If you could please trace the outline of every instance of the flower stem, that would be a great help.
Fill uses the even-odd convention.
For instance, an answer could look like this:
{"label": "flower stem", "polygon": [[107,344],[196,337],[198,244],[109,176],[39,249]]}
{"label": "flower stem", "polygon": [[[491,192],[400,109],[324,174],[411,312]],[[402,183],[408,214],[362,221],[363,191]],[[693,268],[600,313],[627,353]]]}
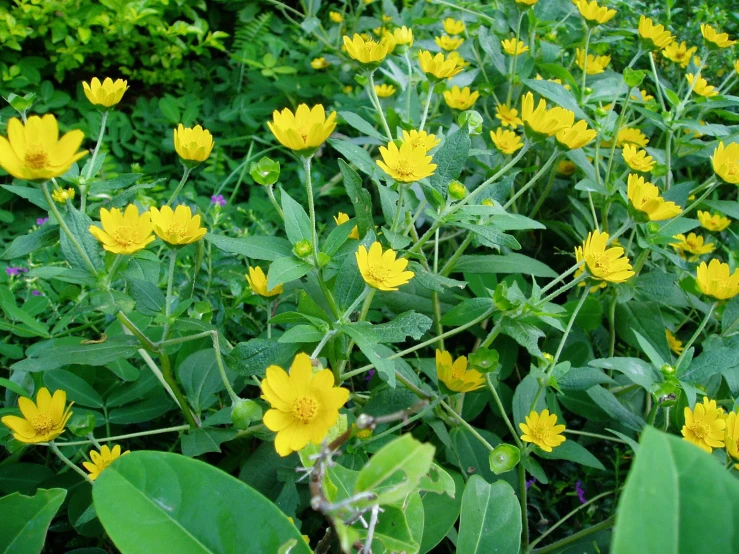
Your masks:
{"label": "flower stem", "polygon": [[424,110],[419,128],[420,131],[423,131],[424,129],[428,114],[432,97],[433,97],[433,93],[434,83],[429,82],[429,89],[428,94],[424,108]]}
{"label": "flower stem", "polygon": [[269,185],[265,187],[270,201],[280,217],[284,221],[285,218],[284,213],[277,201],[274,194],[273,185]]}
{"label": "flower stem", "polygon": [[165,205],[169,207],[177,197],[183,188],[187,181],[189,176],[192,169],[188,167],[183,165],[184,169],[183,175],[180,182],[168,200]]}
{"label": "flower stem", "polygon": [[502,416],[506,425],[511,433],[514,440],[519,448],[523,450],[524,446],[515,430],[515,429],[507,414],[500,398],[494,386],[489,373],[486,376],[487,385]]}
{"label": "flower stem", "polygon": [[231,385],[226,374],[225,368],[221,354],[218,333],[215,329],[210,332],[212,338],[213,348],[214,348],[217,365],[225,388],[231,399],[232,403],[237,402],[239,397],[234,390]]}
{"label": "flower stem", "polygon": [[675,373],[678,373],[680,366],[684,359],[686,354],[695,341],[700,335],[706,326],[712,315],[718,303],[717,301],[712,303],[709,309],[701,323],[684,347],[683,351],[680,355],[675,365]]}
{"label": "flower stem", "polygon": [[[164,433],[189,430],[190,426],[188,425],[180,425],[177,426],[133,433],[115,436],[110,436],[102,438],[101,441],[106,442],[116,442],[121,440]],[[92,444],[93,440],[87,440],[85,441],[78,441],[59,443],[63,446],[78,446]]]}
{"label": "flower stem", "polygon": [[580,89],[580,102],[584,105],[585,90],[586,86],[587,68],[587,61],[589,46],[590,39],[592,34],[592,29],[589,25],[585,36],[584,51],[581,86]]}
{"label": "flower stem", "polygon": [[186,399],[179,386],[175,378],[171,368],[171,363],[169,357],[163,347],[159,352],[162,374],[165,380],[172,390],[183,414],[190,427],[194,428],[198,427],[193,415],[190,410]]}
{"label": "flower stem", "polygon": [[63,454],[53,440],[47,444],[57,457],[66,465],[85,479],[88,483],[93,484],[93,480],[89,476],[89,475],[76,465]]}
{"label": "flower stem", "polygon": [[380,101],[375,89],[374,76],[374,69],[368,73],[368,92],[379,115],[384,129],[389,142],[393,140],[393,137],[384,114]]}
{"label": "flower stem", "polygon": [[309,208],[309,213],[311,228],[311,236],[312,254],[315,267],[318,268],[318,243],[316,227],[316,221],[315,206],[314,202],[311,172],[311,164],[312,156],[306,156],[302,158],[305,174],[305,184],[307,193]]}
{"label": "flower stem", "polygon": [[177,252],[177,248],[171,248],[170,253],[170,262],[169,266],[166,296],[165,303],[165,317],[167,320],[165,323],[162,335],[162,341],[166,341],[170,326],[169,317],[171,313],[172,292]]}
{"label": "flower stem", "polygon": [[509,199],[503,207],[505,210],[509,207],[523,194],[536,183],[541,176],[550,168],[559,155],[560,151],[556,150],[552,154],[549,159],[531,179]]}
{"label": "flower stem", "polygon": [[521,550],[525,552],[528,551],[529,539],[529,533],[527,513],[527,499],[526,476],[524,465],[519,462],[517,470],[518,470],[519,484],[519,495],[521,510],[522,534],[521,541]]}
{"label": "flower stem", "polygon": [[491,452],[495,449],[474,427],[472,427],[469,423],[463,419],[461,415],[456,412],[452,407],[442,400],[440,403],[449,413],[451,415],[476,438],[480,441],[481,444]]}
{"label": "flower stem", "polygon": [[515,50],[516,54],[513,56],[511,73],[510,74],[509,85],[507,95],[506,105],[510,107],[512,97],[513,87],[513,83],[517,69],[517,60],[519,55],[518,50],[518,46],[520,38],[520,30],[523,18],[526,12],[525,10],[522,10],[518,19],[515,37]]}
{"label": "flower stem", "polygon": [[411,122],[411,95],[412,91],[411,84],[412,86],[413,69],[407,49],[404,55],[407,66],[408,72],[408,80],[406,88],[407,97],[406,100],[406,104],[407,118],[408,122]]}
{"label": "flower stem", "polygon": [[109,113],[109,111],[107,110],[102,113],[100,130],[96,145],[89,163],[87,172],[85,176],[88,181],[92,177],[92,173],[94,169],[95,162],[98,156],[99,152],[103,139]]}
{"label": "flower stem", "polygon": [[[658,99],[660,103],[663,112],[666,111],[666,108],[663,96],[662,89],[659,78],[654,61],[653,53],[650,51],[648,55],[652,72]],[[626,93],[630,95],[630,90]],[[669,165],[668,170],[669,172]]]}

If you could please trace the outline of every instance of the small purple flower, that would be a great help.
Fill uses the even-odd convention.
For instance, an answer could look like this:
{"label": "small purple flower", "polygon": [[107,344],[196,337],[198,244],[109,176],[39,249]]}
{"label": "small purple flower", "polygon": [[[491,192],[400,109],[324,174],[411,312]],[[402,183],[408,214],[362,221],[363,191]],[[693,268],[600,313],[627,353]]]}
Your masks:
{"label": "small purple flower", "polygon": [[366,375],[365,379],[368,383],[377,371],[374,369],[370,369],[368,372],[367,377]]}
{"label": "small purple flower", "polygon": [[582,486],[581,480],[580,482],[579,479],[576,483],[576,492],[578,496],[578,498],[581,504],[583,504],[587,503],[587,499],[585,497],[585,490]]}
{"label": "small purple flower", "polygon": [[42,295],[41,291],[33,289],[31,293],[33,297],[34,296],[42,296]]}
{"label": "small purple flower", "polygon": [[532,479],[526,481],[526,489],[528,490],[536,481],[536,479],[532,477]]}
{"label": "small purple flower", "polygon": [[211,198],[211,203],[218,206],[222,207],[226,205],[226,201],[223,195],[219,194],[220,195],[213,195]]}
{"label": "small purple flower", "polygon": [[28,271],[26,268],[20,267],[7,267],[6,270],[6,274],[10,276],[17,276],[21,273],[25,273]]}
{"label": "small purple flower", "polygon": [[43,225],[49,221],[49,218],[47,217],[43,218],[37,218],[36,223],[39,226]]}

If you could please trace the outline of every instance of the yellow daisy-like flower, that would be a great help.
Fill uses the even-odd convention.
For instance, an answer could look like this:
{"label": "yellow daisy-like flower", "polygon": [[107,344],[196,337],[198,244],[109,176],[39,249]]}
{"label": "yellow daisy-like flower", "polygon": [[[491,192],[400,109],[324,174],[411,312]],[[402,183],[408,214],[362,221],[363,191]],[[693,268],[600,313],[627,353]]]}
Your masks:
{"label": "yellow daisy-like flower", "polygon": [[576,171],[577,167],[575,163],[569,160],[560,160],[557,165],[556,172],[561,175],[568,176],[572,175]]}
{"label": "yellow daisy-like flower", "polygon": [[457,65],[461,69],[463,69],[471,64],[462,58],[458,51],[453,51],[448,53],[447,58],[449,60],[453,60]]}
{"label": "yellow daisy-like flower", "polygon": [[[338,212],[337,216],[334,216],[334,219],[337,226],[347,222],[351,219],[347,214],[342,212]],[[355,225],[352,230],[349,236],[350,239],[358,239],[360,238],[357,225]]]}
{"label": "yellow daisy-like flower", "polygon": [[248,266],[248,274],[244,275],[252,291],[262,297],[272,297],[283,293],[284,291],[283,285],[279,285],[270,290],[267,289],[268,283],[268,278],[259,266],[255,267]]}
{"label": "yellow daisy-like flower", "polygon": [[405,270],[409,261],[404,258],[396,259],[396,252],[388,248],[384,253],[379,242],[373,242],[368,252],[364,245],[360,245],[356,253],[356,258],[360,272],[366,284],[376,289],[384,291],[396,291],[398,287],[407,283],[415,276],[414,272]]}
{"label": "yellow daisy-like flower", "polygon": [[[576,246],[575,249],[575,253],[576,263],[579,264],[584,261],[583,248],[582,246]],[[607,285],[607,281],[599,281],[598,283],[590,287],[590,293],[594,293],[599,289],[604,289]],[[573,276],[573,280],[577,279],[585,272],[585,268],[586,264],[581,265],[576,269],[576,270]],[[586,287],[586,282],[584,281],[578,284],[579,287]]]}
{"label": "yellow daisy-like flower", "polygon": [[649,144],[649,140],[641,130],[634,128],[625,127],[620,129],[617,135],[616,142],[616,146],[620,148],[627,143],[645,147]]}
{"label": "yellow daisy-like flower", "polygon": [[652,157],[644,150],[637,149],[637,147],[631,144],[625,144],[622,152],[623,158],[628,167],[635,171],[646,172],[651,171],[656,163]]}
{"label": "yellow daisy-like flower", "polygon": [[346,36],[343,37],[343,42],[347,52],[350,57],[361,64],[372,67],[378,66],[387,56],[394,44],[384,38],[378,42],[370,39],[366,39],[358,34],[354,34],[353,39]]}
{"label": "yellow daisy-like flower", "polygon": [[585,65],[585,55],[584,51],[577,47],[576,54],[576,65],[582,70],[584,66],[587,75],[596,75],[604,72],[611,60],[611,57],[607,55],[599,56],[595,56],[592,54],[588,54],[587,59],[587,65]]}
{"label": "yellow daisy-like flower", "polygon": [[193,215],[189,206],[179,205],[174,210],[169,206],[163,206],[160,210],[154,207],[150,208],[151,218],[155,234],[164,241],[171,245],[185,245],[193,243],[199,240],[207,233],[207,229],[201,226],[201,219],[200,215]]}
{"label": "yellow daisy-like flower", "polygon": [[7,124],[7,138],[0,136],[0,167],[14,177],[27,180],[48,180],[65,174],[74,163],[86,155],[86,151],[78,151],[84,138],[83,132],[79,130],[70,131],[60,138],[57,120],[52,114],[42,116],[29,116],[25,125],[18,118],[11,118]]}
{"label": "yellow daisy-like flower", "polygon": [[533,443],[546,452],[552,452],[552,450],[563,443],[566,439],[562,434],[566,428],[564,424],[557,425],[557,414],[550,414],[549,409],[545,409],[540,413],[532,410],[529,415],[525,417],[526,423],[519,423],[519,427],[523,433],[521,436],[522,441]]}
{"label": "yellow daisy-like flower", "polygon": [[692,87],[693,92],[701,96],[709,98],[718,95],[718,90],[714,86],[708,85],[707,80],[699,75],[697,77],[690,73],[685,75],[690,87]]}
{"label": "yellow daisy-like flower", "polygon": [[507,54],[511,56],[516,56],[525,53],[530,49],[526,46],[524,42],[520,40],[516,41],[515,37],[509,39],[501,40],[501,44],[503,51]]}
{"label": "yellow daisy-like flower", "polygon": [[499,128],[494,131],[490,131],[490,137],[496,148],[503,154],[510,155],[514,153],[523,147],[523,142],[520,136],[513,131],[501,128]]}
{"label": "yellow daisy-like flower", "polygon": [[592,141],[597,135],[596,131],[588,128],[586,121],[580,120],[572,126],[561,130],[556,135],[556,141],[561,146],[568,149],[578,149],[583,147]]}
{"label": "yellow daisy-like flower", "polygon": [[90,462],[84,462],[82,464],[89,473],[90,479],[94,481],[99,477],[100,473],[104,471],[111,463],[123,455],[130,453],[130,451],[121,452],[121,445],[115,445],[111,450],[107,445],[103,445],[99,452],[95,450],[90,450],[89,455],[92,461]]}
{"label": "yellow daisy-like flower", "polygon": [[329,67],[330,63],[323,57],[319,57],[313,59],[310,64],[313,69],[318,70],[325,69],[325,68]]}
{"label": "yellow daisy-like flower", "polygon": [[480,389],[485,386],[485,379],[477,370],[471,369],[467,370],[467,358],[464,356],[460,356],[453,362],[450,352],[442,351],[436,349],[436,369],[438,378],[446,387],[452,391],[465,393]]}
{"label": "yellow daisy-like flower", "polygon": [[739,60],[737,60],[736,62],[735,60],[733,67],[736,73],[739,74]]}
{"label": "yellow daisy-like flower", "polygon": [[651,50],[663,49],[676,39],[662,24],[655,25],[651,19],[641,15],[638,26],[638,32],[646,49]]}
{"label": "yellow daisy-like flower", "polygon": [[516,3],[520,5],[524,5],[525,6],[530,7],[534,5],[539,1],[537,0],[516,0]]}
{"label": "yellow daisy-like flower", "polygon": [[730,40],[728,33],[720,33],[714,29],[710,24],[701,24],[701,32],[708,46],[714,48],[727,48],[734,45],[738,41]]}
{"label": "yellow daisy-like flower", "polygon": [[697,50],[697,47],[692,47],[688,48],[686,42],[679,43],[676,40],[665,47],[662,51],[662,55],[669,60],[680,65],[683,69],[687,67],[692,57]]}
{"label": "yellow daisy-like flower", "polygon": [[646,214],[651,221],[661,221],[674,217],[683,211],[680,206],[671,201],[665,201],[660,195],[657,187],[640,176],[635,174],[630,174],[628,178],[627,193],[628,198],[635,209]]}
{"label": "yellow daisy-like flower", "polygon": [[446,90],[443,94],[446,103],[451,109],[466,110],[473,106],[476,101],[479,97],[479,92],[477,91],[472,92],[468,86],[461,89],[457,86],[451,88],[453,89]]}
{"label": "yellow daisy-like flower", "polygon": [[414,148],[412,144],[407,142],[402,142],[399,149],[394,142],[390,142],[386,147],[379,148],[382,159],[376,161],[377,165],[385,172],[396,180],[402,182],[415,182],[426,177],[432,176],[437,166],[438,165],[431,163],[432,157],[427,155],[427,150],[420,146]]}
{"label": "yellow daisy-like flower", "polygon": [[414,40],[413,31],[405,26],[403,26],[393,30],[393,38],[397,46],[405,46],[412,47]]}
{"label": "yellow daisy-like flower", "polygon": [[548,110],[545,99],[540,99],[538,105],[534,109],[534,98],[532,93],[528,92],[522,99],[522,120],[528,130],[538,135],[553,136],[562,130],[573,126],[574,122],[574,112],[560,107],[554,107]]}
{"label": "yellow daisy-like flower", "polygon": [[611,20],[615,16],[617,12],[615,9],[611,9],[598,5],[597,1],[588,2],[587,0],[572,0],[583,18],[591,25],[603,24]]}
{"label": "yellow daisy-like flower", "polygon": [[593,279],[600,281],[606,281],[616,283],[623,283],[635,274],[628,259],[624,254],[624,249],[618,245],[607,248],[607,243],[610,237],[608,233],[596,230],[590,233],[583,244],[581,255]]}
{"label": "yellow daisy-like flower", "polygon": [[396,93],[396,88],[390,84],[382,84],[380,85],[375,85],[375,91],[378,97],[383,98],[389,97]]}
{"label": "yellow daisy-like flower", "polygon": [[336,126],[336,113],[332,112],[327,118],[323,105],[319,104],[310,108],[305,104],[300,104],[294,113],[288,108],[283,109],[282,112],[275,110],[273,114],[273,121],[266,123],[273,134],[282,145],[298,153],[312,153],[326,141]]}
{"label": "yellow daisy-like flower", "polygon": [[386,29],[381,29],[382,36],[382,40],[388,42],[388,55],[393,53],[397,45],[394,34],[390,31]]}
{"label": "yellow daisy-like flower", "polygon": [[334,23],[341,23],[345,20],[344,19],[343,15],[339,12],[333,11],[329,11],[329,16],[330,20]]}
{"label": "yellow daisy-like flower", "polygon": [[421,147],[425,149],[428,152],[440,143],[440,139],[436,138],[436,136],[425,131],[410,130],[410,131],[402,130],[403,142],[409,143],[414,149]]}
{"label": "yellow daisy-like flower", "polygon": [[685,406],[684,413],[685,423],[682,428],[681,432],[685,440],[694,444],[710,454],[714,448],[723,448],[725,435],[726,422],[722,416],[723,410],[717,407],[715,400],[710,400],[704,396],[702,404],[696,404],[694,410]]}
{"label": "yellow daisy-like flower", "polygon": [[209,131],[204,129],[199,124],[193,128],[186,128],[180,123],[178,128],[174,130],[174,143],[175,149],[180,158],[185,162],[201,163],[209,157],[214,145],[213,137]]}
{"label": "yellow daisy-like flower", "polygon": [[19,397],[18,404],[23,417],[10,415],[2,417],[2,423],[12,431],[15,439],[24,443],[31,444],[51,441],[63,433],[68,420],[72,414],[70,410],[73,403],[66,407],[66,392],[58,389],[52,396],[47,388],[43,387],[38,390],[35,403],[26,397]]}
{"label": "yellow daisy-like flower", "polygon": [[57,189],[53,191],[51,195],[53,200],[58,203],[63,204],[68,200],[73,200],[75,196],[75,190],[71,188],[65,189]]}
{"label": "yellow daisy-like flower", "polygon": [[643,89],[638,91],[638,97],[635,93],[630,95],[630,99],[637,102],[647,103],[654,99],[654,96],[650,95],[646,90]]}
{"label": "yellow daisy-like flower", "polygon": [[115,254],[132,254],[143,249],[156,239],[152,234],[153,228],[150,211],[145,212],[139,215],[138,208],[133,204],[129,204],[123,213],[117,208],[113,208],[109,211],[105,208],[100,208],[100,218],[102,229],[94,225],[89,227],[89,231],[97,240],[101,242],[104,249]]}
{"label": "yellow daisy-like flower", "polygon": [[[701,256],[713,252],[715,249],[716,245],[712,243],[705,243],[704,237],[695,234],[691,232],[687,236],[683,234],[677,234],[672,238],[679,242],[670,244],[682,258],[691,261],[696,261]],[[691,253],[691,257],[686,255]]]}
{"label": "yellow daisy-like flower", "polygon": [[514,108],[510,108],[506,105],[502,104],[497,104],[495,111],[495,115],[496,119],[500,120],[502,126],[504,127],[509,126],[515,129],[519,126],[523,126],[523,121],[518,116],[518,110]]}
{"label": "yellow daisy-like flower", "polygon": [[[727,453],[736,460],[739,459],[739,415],[733,411],[728,414],[726,421],[725,437],[724,440]],[[739,470],[739,465],[735,465],[734,468]]]}
{"label": "yellow daisy-like flower", "polygon": [[94,105],[109,108],[119,103],[128,88],[127,81],[120,79],[114,81],[108,77],[101,83],[97,77],[94,77],[89,84],[83,81],[83,91],[88,100]]}
{"label": "yellow daisy-like flower", "polygon": [[451,17],[449,17],[441,21],[445,32],[450,35],[457,35],[463,33],[465,29],[465,23],[460,20],[456,20]]}
{"label": "yellow daisy-like flower", "polygon": [[310,356],[301,352],[295,358],[288,373],[276,365],[269,366],[266,370],[266,377],[261,381],[262,398],[269,402],[272,408],[264,414],[263,421],[268,429],[277,433],[275,440],[275,447],[278,454],[284,457],[305,447],[310,442],[319,446],[339,417],[339,409],[349,400],[349,389],[334,386],[334,377],[331,369],[323,369],[313,374]]}
{"label": "yellow daisy-like flower", "polygon": [[434,55],[430,52],[422,49],[418,54],[420,67],[427,77],[439,80],[448,79],[452,78],[462,71],[462,67],[458,64],[458,58],[453,58],[451,54],[446,58],[442,52]]}
{"label": "yellow daisy-like flower", "polygon": [[435,42],[442,50],[450,51],[458,49],[464,42],[464,38],[453,36],[443,35],[440,37],[435,37]]}
{"label": "yellow daisy-like flower", "polygon": [[665,329],[666,337],[670,350],[678,356],[682,354],[684,350],[683,342],[673,335],[673,333],[669,329]]}
{"label": "yellow daisy-like flower", "polygon": [[739,184],[739,143],[731,143],[725,147],[723,142],[719,142],[711,157],[714,172],[727,183],[735,184]]}
{"label": "yellow daisy-like flower", "polygon": [[729,265],[721,262],[717,259],[712,259],[708,265],[704,261],[697,267],[696,280],[698,287],[701,292],[718,300],[724,300],[732,298],[739,293],[739,269],[730,274]]}
{"label": "yellow daisy-like flower", "polygon": [[702,227],[710,231],[716,232],[720,232],[726,229],[730,225],[731,221],[729,218],[717,213],[712,215],[710,212],[698,210],[697,217]]}

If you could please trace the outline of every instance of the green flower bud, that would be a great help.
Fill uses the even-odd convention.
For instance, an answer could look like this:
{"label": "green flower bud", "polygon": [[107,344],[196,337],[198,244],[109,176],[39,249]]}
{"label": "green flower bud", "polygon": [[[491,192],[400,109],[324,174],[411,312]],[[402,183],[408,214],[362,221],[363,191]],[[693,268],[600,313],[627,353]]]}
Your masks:
{"label": "green flower bud", "polygon": [[268,186],[276,183],[280,175],[280,163],[265,156],[261,158],[258,162],[253,162],[250,166],[250,175],[254,181],[261,185]]}
{"label": "green flower bud", "polygon": [[94,430],[96,421],[94,413],[88,412],[77,411],[73,412],[67,424],[67,428],[75,435],[81,437],[85,437]]}
{"label": "green flower bud", "polygon": [[599,107],[595,109],[596,116],[599,117],[603,117],[607,116],[608,112],[609,111],[601,107]]}
{"label": "green flower bud", "polygon": [[245,399],[239,399],[238,401],[233,403],[231,415],[232,422],[235,428],[242,430],[247,430],[251,423],[262,419],[263,412],[261,406],[253,400]]}
{"label": "green flower bud", "polygon": [[505,443],[499,445],[490,453],[489,460],[491,470],[497,475],[507,472],[515,468],[518,464],[521,456],[520,451],[516,446]]}
{"label": "green flower bud", "polygon": [[304,239],[297,242],[294,246],[294,253],[299,257],[305,257],[309,255],[313,252],[313,248],[311,243],[308,239]]}
{"label": "green flower bud", "polygon": [[675,372],[675,368],[671,365],[666,363],[665,362],[660,369],[661,373],[666,376],[673,375]]}
{"label": "green flower bud", "polygon": [[648,232],[651,234],[657,233],[661,227],[659,223],[657,222],[649,222],[646,227],[647,227]]}
{"label": "green flower bud", "polygon": [[624,81],[629,88],[639,87],[642,83],[646,75],[645,71],[641,70],[634,70],[627,67],[623,72],[623,77]]}
{"label": "green flower bud", "polygon": [[463,184],[458,181],[452,181],[448,186],[448,193],[451,198],[457,200],[463,200],[467,196],[468,192],[467,188]]}
{"label": "green flower bud", "polygon": [[677,385],[673,380],[661,383],[656,383],[651,387],[651,391],[654,401],[663,407],[669,407],[673,406],[677,403],[678,391]]}
{"label": "green flower bud", "polygon": [[458,116],[458,123],[462,128],[466,124],[468,128],[468,133],[473,136],[482,134],[483,119],[479,112],[472,110],[467,110]]}

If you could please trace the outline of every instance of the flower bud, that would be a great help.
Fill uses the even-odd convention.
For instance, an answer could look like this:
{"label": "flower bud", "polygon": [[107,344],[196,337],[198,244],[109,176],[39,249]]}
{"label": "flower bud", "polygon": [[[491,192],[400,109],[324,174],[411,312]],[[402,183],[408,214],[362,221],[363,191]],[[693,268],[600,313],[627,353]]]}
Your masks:
{"label": "flower bud", "polygon": [[651,387],[651,391],[654,401],[663,407],[669,407],[674,406],[677,402],[678,391],[676,381],[668,381],[661,383],[656,383]]}
{"label": "flower bud", "polygon": [[304,239],[297,242],[294,246],[294,253],[299,257],[305,257],[309,255],[313,252],[313,248],[311,243],[308,239]]}
{"label": "flower bud", "polygon": [[468,133],[473,136],[482,134],[483,119],[479,112],[472,110],[467,110],[458,116],[458,123],[462,128],[466,124],[468,128]]}
{"label": "flower bud", "polygon": [[268,186],[276,183],[280,175],[280,163],[265,156],[261,158],[258,162],[253,162],[250,166],[250,175],[254,181],[261,185]]}
{"label": "flower bud", "polygon": [[671,365],[666,363],[661,366],[660,370],[663,375],[667,376],[672,375],[675,373],[675,368]]}
{"label": "flower bud", "polygon": [[490,453],[489,460],[491,470],[497,475],[507,472],[515,468],[518,464],[520,460],[520,451],[516,446],[505,443],[499,445]]}
{"label": "flower bud", "polygon": [[67,424],[67,428],[75,435],[81,437],[85,437],[94,430],[96,421],[94,413],[78,411],[72,414]]}
{"label": "flower bud", "polygon": [[647,231],[651,234],[657,233],[660,229],[661,225],[657,222],[651,222],[646,225],[647,229]]}
{"label": "flower bud", "polygon": [[624,81],[629,88],[639,87],[642,83],[646,75],[645,71],[641,70],[634,70],[627,67],[623,72],[623,77]]}
{"label": "flower bud", "polygon": [[448,186],[448,193],[451,198],[455,200],[463,200],[467,196],[468,192],[467,188],[463,184],[458,181],[452,181]]}
{"label": "flower bud", "polygon": [[245,399],[240,399],[232,405],[231,419],[235,428],[242,430],[246,430],[250,425],[253,422],[261,420],[263,413],[261,406],[253,400]]}

